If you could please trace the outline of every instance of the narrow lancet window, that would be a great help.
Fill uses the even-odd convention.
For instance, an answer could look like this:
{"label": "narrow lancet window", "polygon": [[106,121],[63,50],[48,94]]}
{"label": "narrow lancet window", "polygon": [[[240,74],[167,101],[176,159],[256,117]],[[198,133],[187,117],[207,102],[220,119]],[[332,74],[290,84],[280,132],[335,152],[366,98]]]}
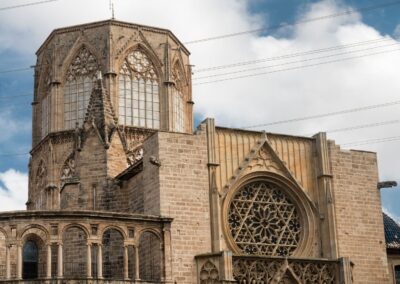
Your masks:
{"label": "narrow lancet window", "polygon": [[49,120],[50,116],[49,101],[49,94],[42,99],[41,106],[41,117],[42,121],[41,130],[41,137],[44,138],[49,132]]}
{"label": "narrow lancet window", "polygon": [[158,78],[154,66],[146,55],[140,50],[135,50],[129,54],[125,60],[119,73],[119,122],[124,125],[158,129],[160,128],[160,116],[159,93],[159,87]]}
{"label": "narrow lancet window", "polygon": [[64,87],[64,129],[70,129],[74,128],[77,122],[82,125],[86,112],[91,94],[99,67],[95,58],[86,47],[82,47],[78,54],[72,62],[68,70]]}
{"label": "narrow lancet window", "polygon": [[182,73],[178,64],[175,64],[175,66],[172,73],[173,74],[172,79],[175,84],[173,88],[172,95],[173,118],[174,131],[179,132],[184,132],[184,106],[183,83],[183,78]]}

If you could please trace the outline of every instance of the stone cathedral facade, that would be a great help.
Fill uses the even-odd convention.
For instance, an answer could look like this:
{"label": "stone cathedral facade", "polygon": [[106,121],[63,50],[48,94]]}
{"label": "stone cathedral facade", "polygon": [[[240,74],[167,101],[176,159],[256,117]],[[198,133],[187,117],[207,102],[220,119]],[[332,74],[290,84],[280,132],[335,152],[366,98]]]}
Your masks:
{"label": "stone cathedral facade", "polygon": [[7,283],[324,283],[392,283],[387,259],[378,181],[377,161],[374,153],[359,151],[343,151],[322,132],[310,138],[220,127],[216,126],[213,119],[207,119],[193,130],[193,107],[189,50],[168,30],[110,20],[54,30],[38,50],[35,77],[33,109],[33,134],[29,176],[29,192],[26,211],[0,213],[0,282]]}

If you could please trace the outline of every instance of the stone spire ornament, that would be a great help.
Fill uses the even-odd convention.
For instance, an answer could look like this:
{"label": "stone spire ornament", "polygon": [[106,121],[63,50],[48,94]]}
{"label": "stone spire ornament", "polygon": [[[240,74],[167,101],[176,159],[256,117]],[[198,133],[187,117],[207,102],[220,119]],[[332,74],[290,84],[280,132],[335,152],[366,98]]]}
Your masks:
{"label": "stone spire ornament", "polygon": [[105,148],[108,149],[110,145],[110,141],[113,133],[117,130],[118,120],[113,109],[110,98],[106,90],[103,86],[103,80],[101,70],[97,74],[96,82],[91,95],[88,108],[85,119],[84,125],[86,125],[85,129],[86,128],[94,127],[98,133],[99,137],[103,143]]}

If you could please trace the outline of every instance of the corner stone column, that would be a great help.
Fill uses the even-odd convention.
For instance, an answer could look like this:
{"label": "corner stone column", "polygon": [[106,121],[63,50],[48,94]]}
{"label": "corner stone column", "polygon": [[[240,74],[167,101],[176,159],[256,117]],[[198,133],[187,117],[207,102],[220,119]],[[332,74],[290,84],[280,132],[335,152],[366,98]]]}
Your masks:
{"label": "corner stone column", "polygon": [[163,280],[166,281],[172,281],[172,248],[170,225],[164,225],[163,232],[163,240],[160,247],[161,251],[161,264],[163,269],[162,274]]}
{"label": "corner stone column", "polygon": [[47,247],[47,277],[49,280],[52,276],[52,253],[51,244],[48,244]]}
{"label": "corner stone column", "polygon": [[102,267],[103,269],[102,258],[102,246],[103,245],[99,244],[96,246],[98,247],[97,254],[97,272],[98,276],[97,277],[98,279],[102,279],[103,278],[103,274]]}
{"label": "corner stone column", "polygon": [[125,280],[129,280],[129,270],[128,261],[129,263],[128,258],[128,245],[125,245],[124,248],[124,278]]}
{"label": "corner stone column", "polygon": [[11,278],[10,263],[10,247],[8,244],[6,247],[6,280],[9,280]]}
{"label": "corner stone column", "polygon": [[87,244],[87,276],[88,278],[92,278],[92,255],[91,250],[92,244]]}
{"label": "corner stone column", "polygon": [[140,274],[139,257],[139,251],[138,246],[135,246],[133,247],[134,251],[134,271],[133,269],[134,275],[134,280],[140,280]]}
{"label": "corner stone column", "polygon": [[17,279],[20,280],[22,279],[22,247],[19,243],[17,246]]}
{"label": "corner stone column", "polygon": [[63,278],[63,244],[59,243],[58,246],[58,278]]}

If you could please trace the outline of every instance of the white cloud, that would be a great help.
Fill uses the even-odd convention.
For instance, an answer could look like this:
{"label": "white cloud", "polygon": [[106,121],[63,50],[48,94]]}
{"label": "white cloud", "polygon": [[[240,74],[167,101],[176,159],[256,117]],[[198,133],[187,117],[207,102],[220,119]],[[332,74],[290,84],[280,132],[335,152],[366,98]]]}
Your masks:
{"label": "white cloud", "polygon": [[26,208],[25,204],[27,200],[28,192],[28,174],[19,172],[13,169],[10,169],[5,172],[0,173],[0,211],[23,210]]}
{"label": "white cloud", "polygon": [[[1,131],[0,139],[0,143],[13,139],[15,136],[20,134],[31,130],[31,123],[32,122],[21,119],[16,118],[16,113],[11,113],[11,111],[7,110],[2,110],[0,113],[0,130],[4,130],[5,131]],[[0,103],[2,103],[1,99]]]}
{"label": "white cloud", "polygon": [[393,33],[394,37],[398,40],[400,39],[400,24],[398,25],[397,25]]}

